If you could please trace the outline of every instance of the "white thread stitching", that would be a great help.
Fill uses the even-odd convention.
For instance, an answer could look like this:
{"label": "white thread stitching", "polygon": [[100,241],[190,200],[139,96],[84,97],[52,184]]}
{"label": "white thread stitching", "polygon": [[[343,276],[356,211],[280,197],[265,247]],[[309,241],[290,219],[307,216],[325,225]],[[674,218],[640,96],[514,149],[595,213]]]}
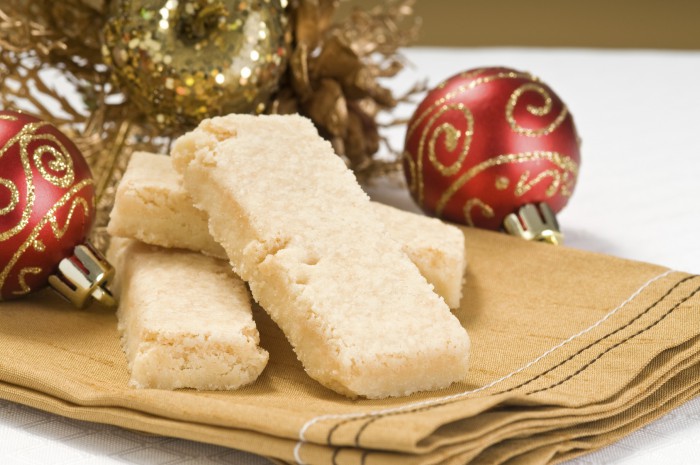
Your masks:
{"label": "white thread stitching", "polygon": [[669,270],[646,282],[624,301],[590,326],[549,349],[536,358],[525,365],[506,375],[478,388],[447,396],[385,409],[361,413],[337,414],[329,414],[317,416],[307,421],[299,431],[299,438],[294,449],[294,458],[298,465],[307,465],[301,459],[300,455],[301,447],[306,441],[306,433],[310,427],[321,421],[336,419],[348,419],[377,416],[430,405],[463,397],[488,389],[510,378],[534,365],[555,351],[579,337],[593,330],[615,314],[639,295],[645,289],[653,283],[676,271]]}

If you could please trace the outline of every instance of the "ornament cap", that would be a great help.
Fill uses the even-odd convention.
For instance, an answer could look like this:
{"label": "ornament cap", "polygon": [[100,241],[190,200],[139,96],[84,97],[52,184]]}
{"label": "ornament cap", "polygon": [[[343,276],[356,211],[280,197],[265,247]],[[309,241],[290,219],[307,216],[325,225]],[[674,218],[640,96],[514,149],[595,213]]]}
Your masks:
{"label": "ornament cap", "polygon": [[104,257],[90,243],[75,246],[73,256],[61,260],[57,273],[49,276],[49,285],[78,308],[84,308],[93,298],[106,306],[115,306],[116,302],[108,286],[114,275],[114,269]]}
{"label": "ornament cap", "polygon": [[543,202],[538,204],[527,204],[521,207],[517,213],[512,213],[506,216],[503,225],[506,231],[510,234],[527,240],[531,240],[548,243],[554,245],[559,245],[563,243],[563,235],[560,231],[559,225],[555,215],[549,205]]}

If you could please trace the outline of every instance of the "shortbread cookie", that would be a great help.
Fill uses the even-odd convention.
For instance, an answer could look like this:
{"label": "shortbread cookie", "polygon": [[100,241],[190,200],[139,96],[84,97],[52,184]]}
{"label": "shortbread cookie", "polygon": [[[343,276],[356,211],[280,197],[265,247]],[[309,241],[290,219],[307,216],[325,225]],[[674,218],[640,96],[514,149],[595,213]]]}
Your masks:
{"label": "shortbread cookie", "polygon": [[401,245],[403,251],[418,268],[421,273],[434,287],[435,292],[443,298],[450,308],[459,308],[461,299],[464,275],[466,267],[466,257],[464,235],[457,227],[446,224],[438,219],[415,214],[375,202],[370,203],[385,227],[389,235]]}
{"label": "shortbread cookie", "polygon": [[114,238],[108,254],[117,271],[116,286],[120,295],[120,304],[117,312],[119,329],[131,374],[131,385],[138,388],[221,390],[238,388],[255,380],[267,365],[268,353],[259,346],[259,335],[252,317],[250,297],[245,285],[231,270],[226,262],[187,251],[163,249],[126,239]]}
{"label": "shortbread cookie", "polygon": [[117,191],[107,230],[111,236],[132,238],[146,243],[169,248],[182,248],[202,252],[208,255],[223,258],[227,257],[221,246],[212,239],[206,227],[207,217],[205,213],[194,207],[189,196],[179,181],[179,175],[172,167],[168,157],[141,152],[136,152],[132,156]]}
{"label": "shortbread cookie", "polygon": [[299,116],[267,116],[231,115],[203,121],[198,128],[177,140],[171,154],[175,168],[184,175],[184,184],[197,206],[208,213],[210,234],[223,246],[236,272],[248,283],[255,298],[283,330],[309,375],[324,385],[344,395],[380,398],[445,387],[466,376],[470,342],[466,331],[395,241],[390,239],[355,178],[309,120]]}
{"label": "shortbread cookie", "polygon": [[[183,248],[202,252],[215,257],[226,258],[225,250],[208,234],[206,214],[193,207],[191,198],[182,186],[172,166],[168,157],[144,152],[135,152],[132,157],[118,189],[107,232],[114,236],[128,237],[159,246]],[[384,224],[390,236],[399,242],[405,252],[451,308],[458,308],[461,297],[463,276],[466,264],[465,255],[464,236],[460,230],[439,220],[415,214],[377,203],[372,201],[372,206]]]}

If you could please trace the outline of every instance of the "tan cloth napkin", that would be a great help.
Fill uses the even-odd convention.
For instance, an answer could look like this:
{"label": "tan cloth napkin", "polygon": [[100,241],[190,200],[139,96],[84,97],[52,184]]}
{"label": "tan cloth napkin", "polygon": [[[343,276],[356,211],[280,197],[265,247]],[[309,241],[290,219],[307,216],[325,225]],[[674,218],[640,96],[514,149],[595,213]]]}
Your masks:
{"label": "tan cloth napkin", "polygon": [[558,462],[608,444],[698,394],[700,387],[700,277],[659,267],[561,247],[529,243],[500,234],[468,229],[466,234],[469,263],[462,307],[455,312],[469,331],[473,344],[469,377],[449,389],[388,400],[349,400],[324,388],[306,376],[281,332],[259,308],[254,312],[264,346],[270,353],[270,363],[256,383],[234,392],[136,390],[127,387],[128,375],[125,358],[121,351],[114,313],[97,308],[86,311],[74,310],[48,292],[22,301],[0,303],[0,397],[77,419],[108,423],[138,430],[225,445],[288,461],[315,464],[525,464]]}

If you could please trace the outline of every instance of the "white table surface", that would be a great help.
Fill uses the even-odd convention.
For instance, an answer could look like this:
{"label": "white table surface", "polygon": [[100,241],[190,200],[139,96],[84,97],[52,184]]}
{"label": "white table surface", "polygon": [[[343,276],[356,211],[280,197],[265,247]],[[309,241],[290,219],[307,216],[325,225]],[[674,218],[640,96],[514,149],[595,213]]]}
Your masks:
{"label": "white table surface", "polygon": [[[416,79],[428,77],[431,86],[453,74],[471,68],[500,65],[533,72],[552,87],[569,106],[583,141],[579,182],[568,207],[558,216],[568,246],[663,265],[675,269],[700,274],[700,68],[700,52],[575,50],[571,49],[417,49],[404,52],[414,66],[389,83],[397,90],[407,89]],[[175,464],[268,464],[268,460],[234,450],[182,440],[146,435],[114,427],[71,420],[0,400],[0,464],[106,464],[129,463],[146,465]],[[568,465],[591,464],[646,465],[665,463],[679,465],[700,463],[700,398],[687,403],[613,445],[573,461]],[[367,190],[373,198],[410,210],[418,211],[403,189],[381,184]],[[390,138],[398,148],[404,143],[402,129],[390,131]],[[410,106],[400,109],[406,115],[410,114]]]}

